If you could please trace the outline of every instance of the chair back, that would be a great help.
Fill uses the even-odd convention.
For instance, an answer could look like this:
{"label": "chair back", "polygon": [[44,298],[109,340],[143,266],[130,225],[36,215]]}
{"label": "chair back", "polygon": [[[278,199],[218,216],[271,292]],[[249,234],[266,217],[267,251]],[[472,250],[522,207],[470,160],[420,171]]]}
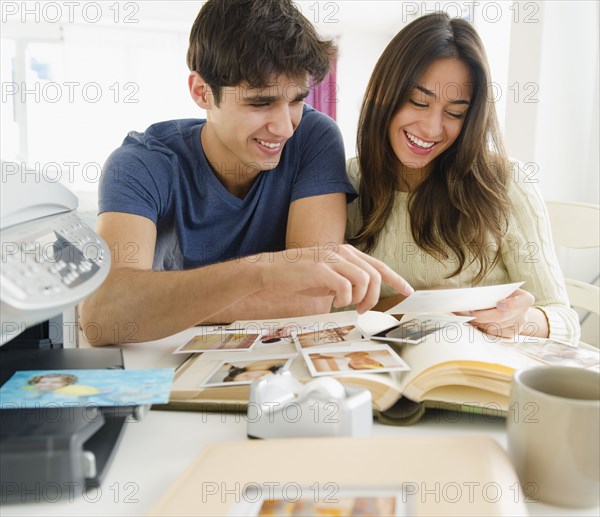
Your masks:
{"label": "chair back", "polygon": [[594,204],[569,202],[547,201],[546,204],[548,210],[554,243],[557,246],[562,246],[575,249],[591,248],[600,247],[600,206]]}
{"label": "chair back", "polygon": [[[579,249],[600,248],[600,206],[586,203],[547,201],[546,205],[548,210],[554,244],[556,248],[563,247],[573,249]],[[600,288],[593,284],[565,277],[566,286],[571,306],[574,308],[600,315]]]}

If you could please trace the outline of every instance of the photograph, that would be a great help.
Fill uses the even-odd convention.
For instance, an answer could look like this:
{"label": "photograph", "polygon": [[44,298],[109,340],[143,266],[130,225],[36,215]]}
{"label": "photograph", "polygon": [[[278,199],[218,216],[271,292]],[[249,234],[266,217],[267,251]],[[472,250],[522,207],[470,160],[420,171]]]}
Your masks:
{"label": "photograph", "polygon": [[543,362],[550,365],[557,365],[587,368],[597,367],[600,363],[600,354],[598,350],[589,350],[584,348],[576,347],[549,339],[545,340],[537,340],[529,338],[525,341],[516,343],[510,342],[503,342],[501,343],[520,352],[523,354]]}
{"label": "photograph", "polygon": [[363,336],[359,328],[355,324],[341,326],[329,324],[317,330],[312,330],[302,334],[295,335],[295,339],[298,349],[304,349],[319,346],[346,343],[362,340]]}
{"label": "photograph", "polygon": [[259,345],[280,344],[287,344],[294,345],[293,334],[295,330],[293,326],[283,326],[285,327],[270,328],[264,329],[259,341]]}
{"label": "photograph", "polygon": [[243,517],[278,516],[308,516],[351,517],[357,516],[388,517],[400,517],[411,515],[412,499],[400,489],[355,488],[349,489],[341,489],[332,483],[329,487],[326,483],[323,489],[317,491],[314,485],[307,487],[297,487],[298,494],[292,498],[286,491],[273,487],[253,485],[243,494],[239,501],[232,509],[230,516]]}
{"label": "photograph", "polygon": [[406,322],[376,334],[371,337],[373,340],[390,341],[411,344],[417,344],[423,341],[427,335],[436,332],[441,329],[443,325],[432,325],[429,320],[421,321],[414,320],[412,321]]}
{"label": "photograph", "polygon": [[472,317],[467,317],[444,314],[442,315],[431,315],[421,314],[416,317],[411,317],[403,320],[400,324],[377,333],[371,336],[372,340],[395,342],[407,344],[419,344],[429,335],[434,333],[449,325],[462,327],[463,324],[473,319]]}
{"label": "photograph", "polygon": [[359,347],[346,348],[342,347],[328,347],[312,352],[303,351],[303,357],[312,376],[339,375],[361,373],[374,373],[411,370],[409,366],[387,345],[376,345],[372,344]]}
{"label": "photograph", "polygon": [[71,406],[75,405],[96,406],[107,406],[163,404],[168,402],[174,371],[169,368],[138,370],[104,369],[18,371],[0,389],[0,409],[8,409]]}
{"label": "photograph", "polygon": [[231,333],[220,331],[216,333],[206,333],[196,336],[173,352],[174,354],[183,353],[199,353],[208,352],[237,351],[250,351],[262,336],[259,334]]}
{"label": "photograph", "polygon": [[394,497],[350,497],[346,498],[332,498],[331,502],[321,501],[316,502],[310,498],[293,501],[284,499],[268,500],[262,502],[258,516],[265,516],[329,516],[333,517],[366,516],[384,516],[397,515],[395,512],[397,501]]}
{"label": "photograph", "polygon": [[270,374],[286,371],[290,367],[295,355],[289,355],[269,356],[256,357],[250,360],[232,360],[222,361],[207,377],[199,386],[203,388],[208,387],[250,384],[254,380]]}

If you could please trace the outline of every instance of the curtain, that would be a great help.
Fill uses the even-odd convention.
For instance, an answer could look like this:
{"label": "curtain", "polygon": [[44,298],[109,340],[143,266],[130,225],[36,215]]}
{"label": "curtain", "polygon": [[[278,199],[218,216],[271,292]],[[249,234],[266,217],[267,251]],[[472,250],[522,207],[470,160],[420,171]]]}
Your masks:
{"label": "curtain", "polygon": [[336,121],[337,94],[338,86],[336,82],[336,61],[332,61],[329,73],[320,84],[315,84],[310,90],[308,97],[306,98],[306,102],[317,110],[328,115]]}

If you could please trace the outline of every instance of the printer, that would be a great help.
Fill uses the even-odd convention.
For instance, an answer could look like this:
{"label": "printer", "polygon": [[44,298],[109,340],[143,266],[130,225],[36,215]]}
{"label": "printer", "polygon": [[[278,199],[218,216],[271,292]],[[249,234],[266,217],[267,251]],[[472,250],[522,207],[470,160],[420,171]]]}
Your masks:
{"label": "printer", "polygon": [[[110,270],[110,253],[106,244],[77,214],[78,199],[63,185],[29,174],[17,163],[2,162],[2,180],[0,186],[0,230],[1,252],[0,285],[0,385],[5,383],[16,371],[24,370],[124,368],[121,350],[66,349],[47,336],[48,322],[75,306],[101,285]],[[139,416],[135,408],[84,407],[43,407],[31,409],[17,408],[0,410],[0,483],[2,504],[45,500],[47,493],[73,497],[100,483],[114,453],[127,420]]]}

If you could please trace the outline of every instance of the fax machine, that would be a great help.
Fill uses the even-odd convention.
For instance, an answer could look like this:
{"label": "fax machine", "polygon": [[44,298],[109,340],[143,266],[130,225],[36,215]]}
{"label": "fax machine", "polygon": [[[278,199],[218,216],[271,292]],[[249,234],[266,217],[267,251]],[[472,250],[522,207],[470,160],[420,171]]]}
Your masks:
{"label": "fax machine", "polygon": [[[2,266],[0,272],[0,326],[0,384],[4,384],[16,370],[32,370],[95,368],[124,368],[120,350],[88,350],[42,347],[23,337],[37,325],[75,306],[94,291],[105,280],[110,268],[110,255],[107,245],[77,214],[78,199],[62,185],[23,175],[18,164],[3,162],[2,167],[0,230]],[[65,494],[72,496],[99,482],[113,454],[127,419],[132,417],[135,409],[54,407],[34,409],[0,409],[1,503],[35,501],[40,499],[49,485],[71,488]]]}

